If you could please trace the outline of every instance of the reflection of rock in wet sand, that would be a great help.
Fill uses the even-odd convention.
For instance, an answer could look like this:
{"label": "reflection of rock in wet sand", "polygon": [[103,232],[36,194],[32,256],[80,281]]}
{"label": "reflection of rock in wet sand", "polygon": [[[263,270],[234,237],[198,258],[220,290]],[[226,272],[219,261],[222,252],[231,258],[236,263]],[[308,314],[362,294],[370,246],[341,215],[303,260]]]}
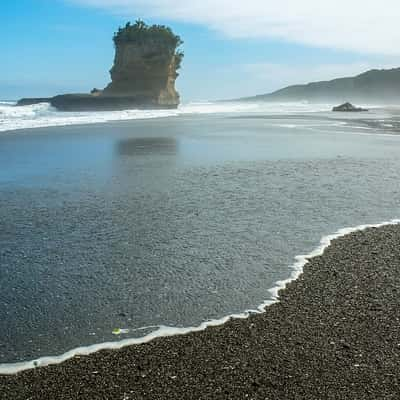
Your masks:
{"label": "reflection of rock in wet sand", "polygon": [[166,137],[162,138],[140,138],[128,139],[122,140],[117,143],[117,151],[119,155],[135,156],[139,155],[158,154],[169,154],[173,155],[177,153],[177,141],[173,138],[169,138]]}

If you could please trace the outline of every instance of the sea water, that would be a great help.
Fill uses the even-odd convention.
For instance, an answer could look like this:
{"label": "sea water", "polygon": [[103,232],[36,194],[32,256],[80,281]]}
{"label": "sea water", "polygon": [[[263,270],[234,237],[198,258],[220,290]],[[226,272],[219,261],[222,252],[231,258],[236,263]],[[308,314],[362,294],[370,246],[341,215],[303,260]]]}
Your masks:
{"label": "sea water", "polygon": [[[4,129],[0,142],[0,364],[12,363],[59,355],[78,347],[148,335],[161,327],[195,327],[207,321],[253,309],[275,297],[269,290],[293,274],[290,268],[296,255],[308,253],[318,245],[322,237],[343,227],[386,221],[399,216],[400,188],[398,182],[400,139],[395,128],[399,121],[395,110],[375,109],[364,115],[341,115],[330,113],[328,105],[290,104],[191,104],[174,111],[129,111],[105,113],[59,113],[45,104],[18,108],[2,103],[0,107],[0,124]],[[42,128],[20,130],[16,128],[38,127]]]}

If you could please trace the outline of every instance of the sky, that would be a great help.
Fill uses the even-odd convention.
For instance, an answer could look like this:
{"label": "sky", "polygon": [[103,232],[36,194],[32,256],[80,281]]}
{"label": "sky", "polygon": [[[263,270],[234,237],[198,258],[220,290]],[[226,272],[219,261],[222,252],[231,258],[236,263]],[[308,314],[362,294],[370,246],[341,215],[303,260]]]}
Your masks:
{"label": "sky", "polygon": [[170,26],[184,41],[185,60],[176,85],[184,102],[234,98],[271,92],[288,85],[355,75],[369,69],[400,67],[400,3],[396,0],[338,0],[331,2],[320,0],[124,0],[2,0],[0,7],[0,100],[47,96],[70,92],[89,92],[93,87],[102,88],[109,82],[109,70],[112,66],[114,54],[112,36],[118,27],[140,18],[149,23],[162,23]]}

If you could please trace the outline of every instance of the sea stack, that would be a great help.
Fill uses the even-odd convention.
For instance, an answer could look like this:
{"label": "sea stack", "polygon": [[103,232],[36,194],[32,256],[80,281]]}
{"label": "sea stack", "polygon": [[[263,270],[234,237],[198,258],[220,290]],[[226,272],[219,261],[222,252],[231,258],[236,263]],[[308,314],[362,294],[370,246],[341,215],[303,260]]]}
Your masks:
{"label": "sea stack", "polygon": [[114,35],[115,51],[116,49],[114,64],[110,72],[112,81],[104,90],[102,95],[111,96],[142,96],[161,106],[177,106],[179,102],[179,95],[175,88],[175,82],[178,75],[177,71],[180,67],[183,55],[184,54],[176,49],[182,44],[180,37],[173,34],[170,28],[156,25],[149,27],[140,20],[133,25],[128,24]]}
{"label": "sea stack", "polygon": [[178,76],[178,71],[182,63],[183,53],[179,48],[183,43],[180,37],[174,34],[170,28],[162,25],[155,25],[149,26],[139,20],[133,25],[128,23],[114,34],[115,55],[114,64],[110,71],[111,77],[111,83],[103,90],[93,89],[90,94],[67,94],[45,99],[21,99],[17,105],[21,106],[44,102],[48,102],[59,110],[66,111],[117,110],[139,108],[176,108],[179,104],[179,95],[175,88],[175,82]]}

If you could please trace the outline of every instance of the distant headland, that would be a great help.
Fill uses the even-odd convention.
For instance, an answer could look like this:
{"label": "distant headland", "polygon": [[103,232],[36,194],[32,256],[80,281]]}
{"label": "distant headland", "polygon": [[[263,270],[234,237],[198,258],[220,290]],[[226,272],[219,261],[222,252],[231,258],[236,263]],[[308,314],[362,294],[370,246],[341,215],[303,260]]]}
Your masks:
{"label": "distant headland", "polygon": [[328,81],[314,82],[306,84],[290,86],[271,93],[250,97],[238,99],[240,101],[299,101],[306,100],[312,102],[376,102],[380,104],[395,104],[400,102],[400,67],[394,69],[380,70],[374,69],[353,77],[340,78]]}
{"label": "distant headland", "polygon": [[115,47],[115,54],[114,65],[110,71],[111,77],[111,82],[104,90],[94,89],[88,94],[66,94],[48,98],[25,98],[18,101],[17,106],[29,105],[44,102],[48,102],[53,106],[62,111],[119,110],[133,108],[151,108],[164,109],[177,108],[180,102],[178,93],[175,88],[175,83],[184,55],[180,48],[183,43],[180,37],[174,34],[171,28],[161,25],[155,25],[149,26],[139,19],[133,25],[129,22],[115,33],[113,39]]}

